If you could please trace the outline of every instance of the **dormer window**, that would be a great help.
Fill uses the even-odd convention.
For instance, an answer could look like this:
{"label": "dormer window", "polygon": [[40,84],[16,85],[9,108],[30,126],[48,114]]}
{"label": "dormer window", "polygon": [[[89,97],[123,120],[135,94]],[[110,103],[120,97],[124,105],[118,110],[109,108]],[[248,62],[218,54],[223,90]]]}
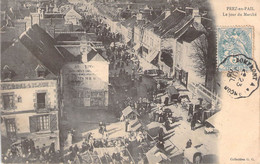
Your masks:
{"label": "dormer window", "polygon": [[37,77],[40,78],[45,78],[47,74],[47,70],[45,69],[46,68],[41,65],[38,65],[35,70],[36,72]]}
{"label": "dormer window", "polygon": [[11,79],[11,72],[4,72],[4,79],[6,80]]}
{"label": "dormer window", "polygon": [[12,76],[13,78],[14,72],[15,71],[12,71],[6,64],[3,68],[2,75],[4,80],[6,81],[11,80]]}

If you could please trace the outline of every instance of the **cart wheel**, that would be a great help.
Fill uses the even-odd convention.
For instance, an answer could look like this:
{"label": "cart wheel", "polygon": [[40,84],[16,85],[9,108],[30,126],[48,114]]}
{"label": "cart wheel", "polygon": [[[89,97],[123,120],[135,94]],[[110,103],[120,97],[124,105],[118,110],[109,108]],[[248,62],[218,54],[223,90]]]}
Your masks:
{"label": "cart wheel", "polygon": [[194,161],[192,161],[196,164],[200,164],[202,162],[202,158],[200,154],[196,154],[194,157]]}

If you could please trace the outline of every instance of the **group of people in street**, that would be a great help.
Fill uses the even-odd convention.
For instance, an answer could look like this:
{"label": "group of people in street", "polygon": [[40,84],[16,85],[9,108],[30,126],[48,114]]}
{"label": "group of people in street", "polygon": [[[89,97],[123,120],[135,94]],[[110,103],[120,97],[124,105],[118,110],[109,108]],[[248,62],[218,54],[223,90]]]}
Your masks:
{"label": "group of people in street", "polygon": [[[140,131],[136,132],[129,132],[127,136],[115,138],[95,138],[91,132],[86,135],[80,147],[77,146],[77,144],[71,145],[67,151],[64,156],[64,161],[68,162],[69,163],[89,163],[93,162],[95,163],[95,157],[99,158],[97,159],[96,160],[106,161],[103,163],[109,163],[108,161],[115,163],[122,163],[126,162],[130,163],[133,160],[129,152],[133,152],[134,146],[133,148],[133,143],[137,142],[140,143],[144,142],[147,137],[145,131]],[[99,150],[100,148],[102,152],[100,155]]]}
{"label": "group of people in street", "polygon": [[55,142],[53,142],[49,145],[47,147],[44,143],[40,148],[39,146],[35,146],[35,143],[33,139],[29,139],[25,138],[26,139],[23,139],[19,142],[17,142],[11,145],[10,149],[8,149],[6,153],[2,155],[2,161],[5,163],[26,163],[45,162],[49,162],[53,163],[54,162],[58,162],[62,161],[62,156],[60,151],[59,150],[55,151]]}

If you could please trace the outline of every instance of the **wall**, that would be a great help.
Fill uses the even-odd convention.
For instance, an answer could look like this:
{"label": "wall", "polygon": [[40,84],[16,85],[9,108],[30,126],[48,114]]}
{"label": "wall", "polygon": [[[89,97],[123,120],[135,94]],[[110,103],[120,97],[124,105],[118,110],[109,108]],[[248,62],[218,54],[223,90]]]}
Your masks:
{"label": "wall", "polygon": [[136,45],[140,45],[141,41],[140,43],[140,38],[141,34],[140,27],[134,26],[134,42]]}
{"label": "wall", "polygon": [[70,15],[67,16],[67,15],[63,18],[65,18],[65,24],[71,24],[72,23],[74,25],[79,25],[79,19],[74,16]]}
{"label": "wall", "polygon": [[109,77],[109,73],[108,62],[104,61],[90,61],[86,63],[70,63],[64,66],[63,71],[63,79],[64,83],[63,90],[64,90],[65,102],[69,103],[70,101],[73,105],[80,106],[93,106],[95,105],[91,105],[90,101],[94,101],[93,94],[97,94],[100,95],[102,103],[103,104],[99,106],[108,106],[108,88],[109,80],[108,82]]}
{"label": "wall", "polygon": [[121,33],[123,37],[123,42],[126,43],[129,41],[128,36],[128,28],[124,26],[121,26]]}
{"label": "wall", "polygon": [[[49,146],[53,140],[55,143],[56,149],[60,148],[59,143],[59,139],[58,116],[58,110],[57,87],[57,80],[36,80],[32,81],[7,82],[3,82],[0,84],[1,88],[0,100],[1,118],[4,120],[1,124],[1,136],[7,136],[6,130],[5,119],[15,118],[16,136],[17,138],[22,137],[20,136],[33,138],[35,145],[41,147],[43,143]],[[57,129],[52,132],[49,130],[31,133],[30,130],[30,124],[29,117],[37,115],[56,115],[56,125]],[[37,113],[35,109],[37,107],[36,103],[37,101],[36,97],[38,92],[46,92],[46,108],[56,109],[53,111],[42,113]],[[14,97],[14,109],[8,110],[3,109],[3,99],[2,94],[13,93]],[[48,125],[52,126],[51,119]],[[52,137],[52,139],[49,138]]]}
{"label": "wall", "polygon": [[203,77],[199,76],[199,74],[195,71],[197,71],[195,67],[198,60],[195,56],[194,58],[195,51],[193,47],[194,46],[194,42],[199,41],[197,40],[203,39],[204,35],[201,36],[192,42],[190,43],[184,42],[182,43],[184,44],[180,45],[182,50],[181,51],[180,56],[179,54],[178,59],[179,67],[187,72],[188,72],[188,83],[190,83],[192,82],[196,84],[205,84],[205,76]]}
{"label": "wall", "polygon": [[[30,124],[29,117],[39,115],[48,115],[49,113],[41,113],[30,112],[26,113],[15,114],[5,115],[1,116],[5,118],[5,119],[14,118],[15,118],[17,134],[21,134],[30,133]],[[55,110],[54,112],[50,112],[51,115],[52,114],[56,114],[58,118],[57,112]],[[50,130],[46,130],[48,131],[44,131],[46,132],[50,132]]]}
{"label": "wall", "polygon": [[[39,92],[46,92],[46,105],[47,105],[51,108],[56,108],[58,107],[57,96],[57,81],[55,80],[39,80],[37,81],[31,81],[11,82],[2,82],[1,85],[1,94],[2,92],[0,99],[0,108],[2,112],[3,112],[7,111],[3,109],[2,94],[7,93],[14,93],[14,102],[15,106],[13,110],[7,110],[10,111],[19,111],[34,110],[36,107],[36,93]],[[21,97],[21,102],[18,102],[18,97]]]}
{"label": "wall", "polygon": [[143,41],[142,39],[144,47],[148,49],[148,54],[144,53],[143,52],[143,56],[149,60],[153,54],[158,54],[158,53],[161,49],[161,38],[157,35],[151,30],[149,29],[145,29],[144,32]]}

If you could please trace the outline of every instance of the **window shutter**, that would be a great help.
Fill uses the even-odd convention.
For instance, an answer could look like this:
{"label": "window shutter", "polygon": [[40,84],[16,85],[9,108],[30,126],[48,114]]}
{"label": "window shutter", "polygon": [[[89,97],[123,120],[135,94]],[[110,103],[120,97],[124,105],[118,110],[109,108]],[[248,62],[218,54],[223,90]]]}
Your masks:
{"label": "window shutter", "polygon": [[50,117],[50,130],[53,131],[57,130],[57,115],[55,114],[51,114]]}
{"label": "window shutter", "polygon": [[33,117],[29,117],[30,128],[30,132],[37,132],[37,117],[35,116],[31,116]]}

